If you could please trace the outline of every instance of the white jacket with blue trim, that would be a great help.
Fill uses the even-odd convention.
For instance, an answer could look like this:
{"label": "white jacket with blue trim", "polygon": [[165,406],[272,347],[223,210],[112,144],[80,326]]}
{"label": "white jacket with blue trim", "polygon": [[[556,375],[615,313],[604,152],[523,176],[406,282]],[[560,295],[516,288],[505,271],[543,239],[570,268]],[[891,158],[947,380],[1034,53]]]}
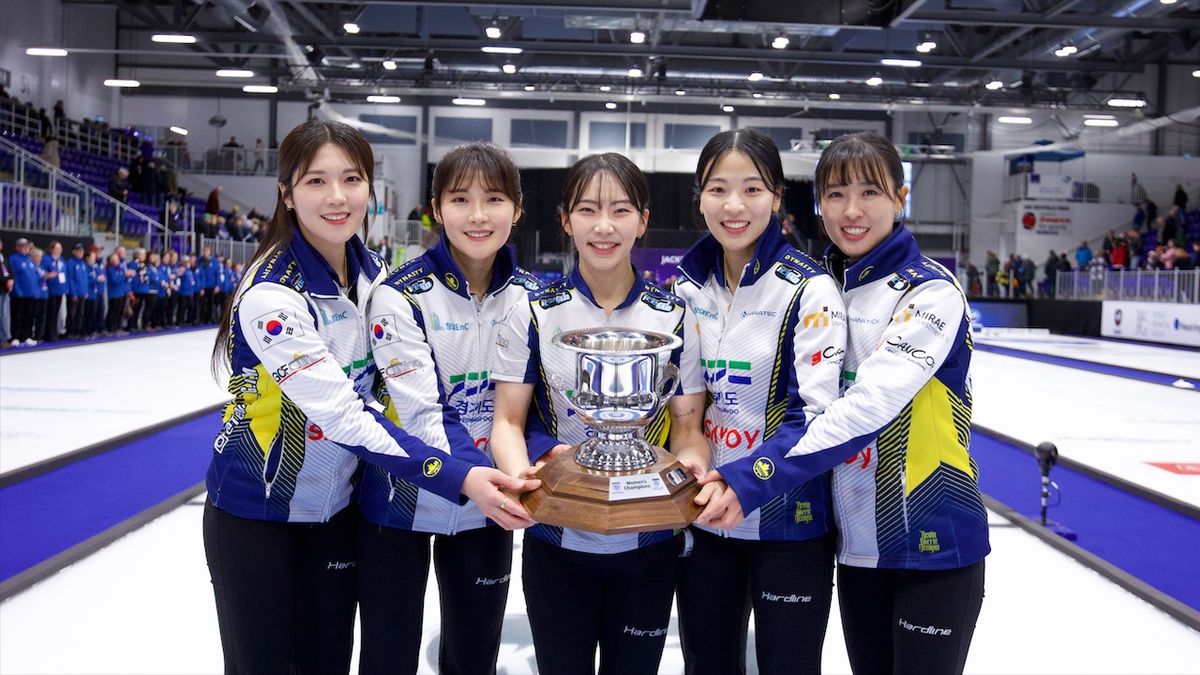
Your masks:
{"label": "white jacket with blue trim", "polygon": [[[514,305],[528,305],[528,292],[541,286],[531,274],[517,267],[508,246],[500,249],[494,262],[492,280],[481,301],[476,302],[443,237],[422,256],[401,266],[376,288],[368,305],[368,331],[379,375],[375,390],[388,418],[434,448],[474,463],[493,465],[489,444],[494,408],[494,388],[487,371],[500,325]],[[378,525],[445,535],[485,526],[488,522],[473,502],[461,505],[375,466],[368,466],[364,474],[359,505],[364,516]]]}

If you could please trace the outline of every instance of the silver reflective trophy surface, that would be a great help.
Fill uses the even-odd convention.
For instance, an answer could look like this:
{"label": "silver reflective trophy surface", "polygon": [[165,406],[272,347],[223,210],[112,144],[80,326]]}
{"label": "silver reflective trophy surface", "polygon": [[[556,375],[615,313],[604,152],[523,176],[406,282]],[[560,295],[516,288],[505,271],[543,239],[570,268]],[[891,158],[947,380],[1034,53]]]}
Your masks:
{"label": "silver reflective trophy surface", "polygon": [[646,468],[657,459],[651,445],[637,435],[637,431],[649,424],[670,398],[676,385],[678,370],[669,360],[672,351],[683,344],[678,336],[633,329],[616,329],[582,329],[559,334],[553,338],[552,344],[576,353],[576,377],[572,388],[566,388],[560,380],[553,383],[564,392],[571,407],[587,425],[595,429],[596,435],[580,445],[574,458],[581,466],[608,471],[626,471]]}
{"label": "silver reflective trophy surface", "polygon": [[552,345],[575,353],[575,374],[573,382],[552,374],[549,384],[564,394],[572,410],[596,433],[569,453],[564,453],[548,461],[537,473],[543,486],[522,496],[522,502],[537,522],[609,534],[679,528],[688,525],[701,511],[692,501],[700,489],[696,479],[670,453],[645,441],[638,434],[660,414],[678,384],[678,368],[670,362],[671,353],[682,345],[682,340],[674,335],[629,328],[588,328],[561,333],[553,338]]}

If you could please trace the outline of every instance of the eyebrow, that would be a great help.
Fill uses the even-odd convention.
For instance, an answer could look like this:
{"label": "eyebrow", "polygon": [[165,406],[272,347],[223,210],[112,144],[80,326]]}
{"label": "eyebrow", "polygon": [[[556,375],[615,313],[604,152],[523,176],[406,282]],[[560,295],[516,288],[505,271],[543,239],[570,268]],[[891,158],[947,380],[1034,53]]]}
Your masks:
{"label": "eyebrow", "polygon": [[[305,177],[311,175],[327,175],[329,172],[319,169],[310,169],[305,172],[302,177]],[[353,173],[362,173],[356,166],[343,170],[342,174]]]}
{"label": "eyebrow", "polygon": [[[577,208],[579,205],[586,204],[600,206],[600,202],[596,200],[584,198],[577,201],[575,205]],[[611,201],[610,205],[626,204],[631,205],[633,204],[632,200],[627,198]]]}
{"label": "eyebrow", "polygon": [[[877,187],[881,187],[875,180],[863,179],[854,184],[860,186]],[[831,183],[826,186],[826,189],[847,187],[847,184],[842,183]]]}

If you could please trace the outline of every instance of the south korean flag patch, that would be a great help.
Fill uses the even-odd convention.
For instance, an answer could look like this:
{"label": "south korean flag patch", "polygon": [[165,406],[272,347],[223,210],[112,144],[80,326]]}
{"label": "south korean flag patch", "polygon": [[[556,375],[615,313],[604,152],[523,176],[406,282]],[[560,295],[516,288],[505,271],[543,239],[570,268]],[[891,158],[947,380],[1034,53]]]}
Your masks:
{"label": "south korean flag patch", "polygon": [[396,321],[395,315],[389,314],[376,316],[372,318],[369,324],[369,330],[371,342],[373,348],[381,347],[399,341],[395,331]]}
{"label": "south korean flag patch", "polygon": [[287,310],[276,310],[256,318],[253,323],[255,336],[261,348],[266,350],[305,334],[300,320],[293,314]]}

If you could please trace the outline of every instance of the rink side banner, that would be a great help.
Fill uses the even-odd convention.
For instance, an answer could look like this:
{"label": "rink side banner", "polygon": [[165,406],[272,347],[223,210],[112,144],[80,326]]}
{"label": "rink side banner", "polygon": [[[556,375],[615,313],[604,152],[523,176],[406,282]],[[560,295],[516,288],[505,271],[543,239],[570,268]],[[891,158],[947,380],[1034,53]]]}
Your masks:
{"label": "rink side banner", "polygon": [[1103,301],[1101,334],[1106,337],[1112,337],[1159,342],[1169,344],[1200,347],[1200,305],[1118,301]]}

